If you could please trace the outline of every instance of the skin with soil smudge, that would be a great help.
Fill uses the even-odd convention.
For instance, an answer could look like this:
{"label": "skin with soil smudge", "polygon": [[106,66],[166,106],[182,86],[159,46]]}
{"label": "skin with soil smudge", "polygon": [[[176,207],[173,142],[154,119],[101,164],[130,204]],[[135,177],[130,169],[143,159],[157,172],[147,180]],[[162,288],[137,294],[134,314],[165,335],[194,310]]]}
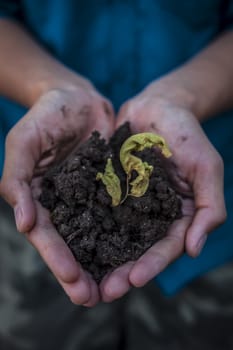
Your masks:
{"label": "skin with soil smudge", "polygon": [[104,171],[107,159],[111,157],[115,171],[120,179],[123,195],[126,190],[126,176],[119,159],[119,154],[121,146],[126,139],[131,136],[129,124],[127,122],[117,130],[108,144],[101,138],[98,132],[94,132],[90,138],[74,153],[61,164],[51,169],[44,177],[42,184],[42,193],[40,198],[41,204],[51,212],[51,219],[57,230],[68,245],[76,258],[86,270],[90,272],[98,283],[106,273],[128,261],[137,259],[157,241],[165,236],[169,226],[173,221],[181,216],[181,202],[173,188],[163,165],[164,161],[160,153],[151,148],[134,154],[154,167],[147,192],[141,198],[128,197],[125,202],[115,208],[111,206],[111,200],[102,181],[96,181],[96,173]]}

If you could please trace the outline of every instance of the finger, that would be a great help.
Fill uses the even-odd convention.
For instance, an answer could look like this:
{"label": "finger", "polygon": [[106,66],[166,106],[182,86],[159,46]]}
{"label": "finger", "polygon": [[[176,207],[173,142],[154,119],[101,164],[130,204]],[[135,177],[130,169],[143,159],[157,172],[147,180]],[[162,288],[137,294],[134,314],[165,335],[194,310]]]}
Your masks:
{"label": "finger", "polygon": [[37,219],[36,224],[32,231],[26,235],[29,241],[37,250],[59,282],[73,303],[78,305],[82,305],[90,300],[91,294],[89,281],[85,273],[76,260],[68,247],[63,240],[58,234],[51,223],[49,217],[48,212],[37,202]]}
{"label": "finger", "polygon": [[86,273],[88,277],[90,288],[90,294],[91,294],[90,298],[88,302],[84,304],[84,306],[89,307],[94,307],[100,300],[99,288],[98,287],[96,283],[93,279],[91,275],[90,274],[86,272]]}
{"label": "finger", "polygon": [[191,217],[188,216],[174,222],[169,229],[166,237],[152,246],[135,264],[132,269],[129,275],[129,279],[131,284],[136,287],[141,287],[157,275],[162,271],[174,260],[181,255],[184,250],[184,239],[186,231],[191,221]]}
{"label": "finger", "polygon": [[59,282],[70,299],[73,304],[77,305],[84,305],[90,302],[91,300],[91,288],[89,280],[86,274],[81,267],[80,270],[79,277],[77,281],[71,283],[67,283],[62,280],[58,278]]}
{"label": "finger", "polygon": [[75,259],[72,253],[60,235],[56,231],[50,221],[48,211],[43,208],[37,201],[36,203],[37,211],[37,215],[36,224],[33,228],[31,232],[25,234],[29,242],[37,249],[39,253],[55,276],[62,282],[67,283],[71,283],[77,282],[81,274],[81,269],[79,265]]}
{"label": "finger", "polygon": [[121,297],[128,292],[131,287],[131,285],[129,281],[129,274],[134,264],[134,262],[127,262],[127,263],[116,269],[109,275],[105,278],[103,280],[100,285],[101,296],[103,301],[106,302],[112,302],[112,301]]}
{"label": "finger", "polygon": [[226,215],[226,211],[224,199],[223,182],[223,168],[222,161],[218,158],[216,158],[215,162],[211,164],[210,162],[204,166],[198,171],[195,179],[194,188],[195,201],[196,211],[193,222],[188,231],[185,244],[186,244],[186,251],[190,256],[195,257],[199,255],[205,243],[208,233],[225,221]]}
{"label": "finger", "polygon": [[33,153],[33,150],[31,146],[31,139],[34,135],[33,130],[26,130],[22,131],[21,127],[15,127],[16,129],[11,131],[8,136],[6,142],[6,150],[3,174],[0,186],[0,193],[4,198],[14,209],[17,228],[20,232],[25,232],[30,230],[34,224],[36,215],[35,208],[30,188],[30,184],[37,154]]}
{"label": "finger", "polygon": [[29,186],[26,182],[22,181],[12,180],[10,178],[6,181],[2,181],[0,185],[0,192],[3,198],[14,208],[14,212],[17,229],[21,233],[29,231],[33,226],[35,222],[35,215],[36,217],[34,202],[32,196],[31,190]]}
{"label": "finger", "polygon": [[96,130],[100,132],[101,136],[102,137],[106,140],[110,140],[109,139],[112,135],[115,129],[115,115],[114,110],[111,104],[111,103],[106,100],[102,100],[96,107],[93,107],[92,117],[92,121],[90,121],[89,126],[87,132],[83,134],[81,141],[82,142],[86,141],[90,136],[92,132]]}
{"label": "finger", "polygon": [[[128,110],[129,109],[124,106],[121,107],[116,119],[116,123],[115,127],[116,129],[118,128],[126,122],[130,122],[131,121],[130,114]],[[131,126],[132,128],[132,125]]]}
{"label": "finger", "polygon": [[95,129],[99,131],[101,135],[101,137],[108,141],[109,139],[112,135],[114,131],[114,126],[115,126],[113,117],[104,115],[106,116],[104,118],[100,114],[99,118],[97,115],[97,120],[96,122]]}
{"label": "finger", "polygon": [[144,114],[144,107],[143,109],[143,113],[141,113],[141,108],[142,106],[140,102],[138,105],[138,101],[133,99],[127,102],[121,107],[116,120],[116,126],[114,127],[118,128],[123,124],[126,122],[130,122],[130,128],[132,132],[132,133],[136,133],[146,131],[144,130],[148,128],[148,121],[145,121],[145,119],[146,118],[142,117]]}
{"label": "finger", "polygon": [[111,137],[115,129],[115,114],[114,109],[112,105],[109,101],[105,100],[103,103],[103,107],[105,116],[105,119],[100,116],[99,121],[102,122],[102,126],[100,129],[102,136],[107,140]]}

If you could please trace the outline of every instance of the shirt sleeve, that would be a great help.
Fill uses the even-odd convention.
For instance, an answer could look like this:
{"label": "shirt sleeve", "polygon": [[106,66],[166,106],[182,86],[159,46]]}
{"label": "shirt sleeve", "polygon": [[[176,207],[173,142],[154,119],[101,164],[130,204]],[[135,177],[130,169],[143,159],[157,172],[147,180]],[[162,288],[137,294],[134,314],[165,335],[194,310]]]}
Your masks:
{"label": "shirt sleeve", "polygon": [[0,19],[3,18],[13,18],[18,19],[20,18],[21,10],[21,1],[13,0],[0,0]]}

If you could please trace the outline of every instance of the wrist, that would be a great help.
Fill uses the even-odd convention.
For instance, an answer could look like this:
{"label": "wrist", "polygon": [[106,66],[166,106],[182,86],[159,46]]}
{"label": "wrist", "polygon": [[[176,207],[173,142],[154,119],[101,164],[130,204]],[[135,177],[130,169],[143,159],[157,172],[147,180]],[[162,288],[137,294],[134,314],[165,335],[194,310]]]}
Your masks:
{"label": "wrist", "polygon": [[151,84],[155,94],[162,96],[169,102],[189,110],[200,122],[217,114],[227,109],[232,108],[233,104],[232,95],[230,69],[226,70],[226,68],[220,60],[209,57],[208,50],[207,50],[192,60],[183,65],[179,68]]}

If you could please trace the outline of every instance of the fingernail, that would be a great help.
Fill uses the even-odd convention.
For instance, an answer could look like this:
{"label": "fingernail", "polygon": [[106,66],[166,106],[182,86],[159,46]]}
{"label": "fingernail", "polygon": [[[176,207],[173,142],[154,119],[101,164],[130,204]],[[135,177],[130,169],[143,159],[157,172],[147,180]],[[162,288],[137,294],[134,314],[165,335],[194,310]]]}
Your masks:
{"label": "fingernail", "polygon": [[16,207],[14,210],[15,214],[16,225],[18,230],[20,231],[21,225],[22,225],[23,215],[22,209],[20,207]]}
{"label": "fingernail", "polygon": [[207,239],[207,235],[205,233],[205,235],[201,237],[197,244],[196,248],[197,252],[197,255],[201,255],[200,254],[205,244]]}

